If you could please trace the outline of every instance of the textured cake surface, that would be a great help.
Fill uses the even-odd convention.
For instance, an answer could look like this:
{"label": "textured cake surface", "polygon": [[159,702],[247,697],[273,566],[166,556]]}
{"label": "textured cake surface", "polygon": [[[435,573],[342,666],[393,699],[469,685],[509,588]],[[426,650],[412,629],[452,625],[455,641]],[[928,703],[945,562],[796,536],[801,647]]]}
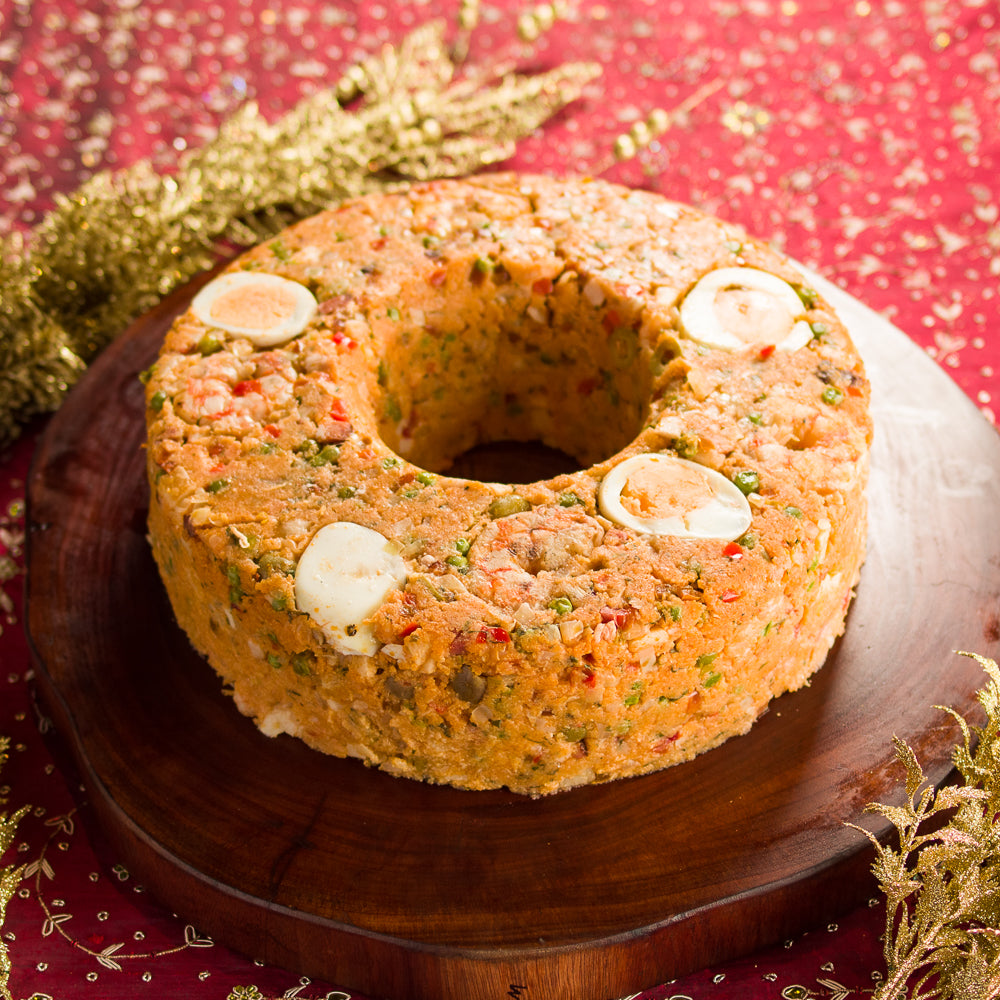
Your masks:
{"label": "textured cake surface", "polygon": [[[151,543],[176,619],[232,692],[236,706],[269,735],[287,732],[326,753],[355,757],[397,775],[473,789],[502,787],[533,796],[675,765],[748,730],[774,697],[807,683],[840,632],[864,554],[870,393],[861,360],[835,313],[783,256],[729,224],[655,195],[596,181],[499,174],[365,197],[302,222],[232,263],[229,274],[275,275],[310,293],[315,306],[298,332],[246,336],[233,330],[265,328],[261,303],[235,292],[210,316],[192,309],[174,323],[147,381]],[[311,608],[303,560],[321,528],[346,522],[363,539],[384,540],[384,585],[363,620],[334,622]],[[686,460],[737,485],[750,519],[738,537],[690,537],[647,527],[679,491],[656,480],[661,465],[636,456]],[[572,455],[580,470],[538,482],[499,485],[448,476],[450,461],[476,444],[505,440],[537,441]],[[741,291],[724,269],[773,276],[793,292],[794,335],[783,345],[757,290]],[[731,326],[762,314],[765,322],[733,345],[700,334],[692,292],[710,274],[708,304]],[[334,613],[349,616],[341,590],[326,595]],[[621,485],[612,505],[606,480],[620,466]],[[295,294],[272,306],[292,316]]]}

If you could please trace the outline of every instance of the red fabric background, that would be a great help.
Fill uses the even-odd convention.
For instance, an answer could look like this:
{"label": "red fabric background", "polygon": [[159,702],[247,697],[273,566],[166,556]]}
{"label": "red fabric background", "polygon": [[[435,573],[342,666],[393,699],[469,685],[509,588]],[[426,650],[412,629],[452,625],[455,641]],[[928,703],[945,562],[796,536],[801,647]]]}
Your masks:
{"label": "red fabric background", "polygon": [[[815,0],[623,0],[569,4],[566,17],[532,47],[517,40],[515,3],[482,4],[469,58],[477,65],[512,56],[526,68],[545,68],[571,58],[601,62],[603,76],[572,109],[522,143],[511,166],[530,170],[599,174],[700,205],[776,243],[891,319],[950,373],[990,421],[995,422],[1000,368],[1000,233],[997,171],[1000,152],[1000,18],[993,0]],[[434,16],[456,21],[457,4],[436,0],[402,4],[256,0],[189,4],[176,0],[93,0],[85,9],[70,0],[7,1],[0,10],[0,230],[31,227],[54,201],[99,169],[124,167],[147,155],[167,167],[179,151],[203,142],[244,99],[255,99],[272,118],[318,87],[328,86],[350,64]],[[0,461],[0,731],[12,740],[11,759],[1,773],[9,810],[32,805],[4,862],[30,865],[2,930],[13,963],[12,996],[223,998],[241,986],[247,996],[347,997],[333,984],[310,983],[285,970],[263,968],[201,938],[185,921],[162,910],[109,852],[54,738],[34,704],[28,649],[20,623],[23,561],[23,488],[32,449],[31,433]],[[882,914],[873,879],[873,905],[748,959],[694,974],[642,994],[644,998],[788,998],[861,996],[870,992],[884,969],[878,938]],[[637,156],[616,166],[611,154],[614,138],[658,106],[670,111],[706,84],[713,92]]]}

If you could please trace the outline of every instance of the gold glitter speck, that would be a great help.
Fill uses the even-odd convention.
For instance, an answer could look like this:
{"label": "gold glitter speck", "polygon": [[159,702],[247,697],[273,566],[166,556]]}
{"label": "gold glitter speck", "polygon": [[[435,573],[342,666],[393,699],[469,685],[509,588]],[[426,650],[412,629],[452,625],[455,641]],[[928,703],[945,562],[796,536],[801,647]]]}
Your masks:
{"label": "gold glitter speck", "polygon": [[723,126],[735,133],[749,137],[764,130],[770,124],[771,116],[769,112],[764,109],[752,106],[743,101],[737,101],[723,112],[721,119]]}

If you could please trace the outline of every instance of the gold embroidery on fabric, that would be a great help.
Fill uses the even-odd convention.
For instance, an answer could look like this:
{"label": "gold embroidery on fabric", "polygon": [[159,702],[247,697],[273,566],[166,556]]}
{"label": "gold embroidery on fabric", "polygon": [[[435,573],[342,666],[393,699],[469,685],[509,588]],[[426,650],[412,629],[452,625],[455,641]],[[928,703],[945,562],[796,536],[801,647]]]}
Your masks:
{"label": "gold embroidery on fabric", "polygon": [[[99,950],[89,947],[85,942],[70,935],[63,926],[74,918],[70,912],[55,912],[61,900],[49,900],[45,897],[43,878],[50,883],[56,882],[56,871],[46,855],[57,837],[71,838],[75,833],[74,810],[68,814],[49,818],[44,825],[53,828],[38,858],[23,867],[23,879],[33,878],[35,894],[44,916],[41,936],[46,937],[56,933],[78,950],[92,957],[101,967],[110,971],[122,971],[122,962],[156,959],[192,948],[210,948],[215,943],[209,938],[199,934],[192,925],[185,925],[183,943],[157,951],[135,952],[123,952],[125,941],[114,942]],[[119,881],[128,880],[128,872],[119,864],[112,869]],[[138,935],[134,940],[142,940],[144,936]]]}

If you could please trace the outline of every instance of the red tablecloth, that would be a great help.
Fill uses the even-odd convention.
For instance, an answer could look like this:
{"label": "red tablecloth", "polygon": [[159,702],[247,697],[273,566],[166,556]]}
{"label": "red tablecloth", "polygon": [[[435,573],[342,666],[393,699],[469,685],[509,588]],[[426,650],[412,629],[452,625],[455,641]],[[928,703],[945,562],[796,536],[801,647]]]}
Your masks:
{"label": "red tablecloth", "polygon": [[[939,362],[994,422],[1000,360],[1000,191],[1000,15],[993,0],[856,0],[624,0],[571,4],[554,29],[529,48],[516,37],[517,4],[482,4],[469,58],[479,65],[504,53],[542,69],[571,58],[599,61],[604,71],[583,100],[523,143],[511,165],[528,170],[596,173],[700,205],[773,241],[891,319]],[[407,4],[254,0],[190,4],[177,0],[96,0],[84,6],[67,0],[10,1],[0,8],[0,228],[25,228],[38,221],[57,193],[71,191],[97,169],[124,167],[147,155],[166,167],[178,151],[200,144],[244,99],[256,99],[271,117],[336,79],[347,66],[433,17],[457,18],[458,4],[429,0]],[[28,651],[20,623],[23,561],[23,489],[32,448],[30,433],[0,460],[0,735],[11,737],[11,758],[0,773],[7,810],[32,805],[3,864],[29,865],[1,930],[13,967],[9,986],[12,997],[348,997],[333,984],[311,983],[288,971],[261,967],[200,937],[195,925],[159,907],[110,852],[92,821],[72,771],[35,706]],[[787,998],[860,996],[869,993],[884,969],[878,937],[883,913],[873,879],[873,905],[754,956],[644,992],[642,998]],[[634,159],[614,165],[613,140],[657,106],[672,110],[704,86],[708,96]]]}

